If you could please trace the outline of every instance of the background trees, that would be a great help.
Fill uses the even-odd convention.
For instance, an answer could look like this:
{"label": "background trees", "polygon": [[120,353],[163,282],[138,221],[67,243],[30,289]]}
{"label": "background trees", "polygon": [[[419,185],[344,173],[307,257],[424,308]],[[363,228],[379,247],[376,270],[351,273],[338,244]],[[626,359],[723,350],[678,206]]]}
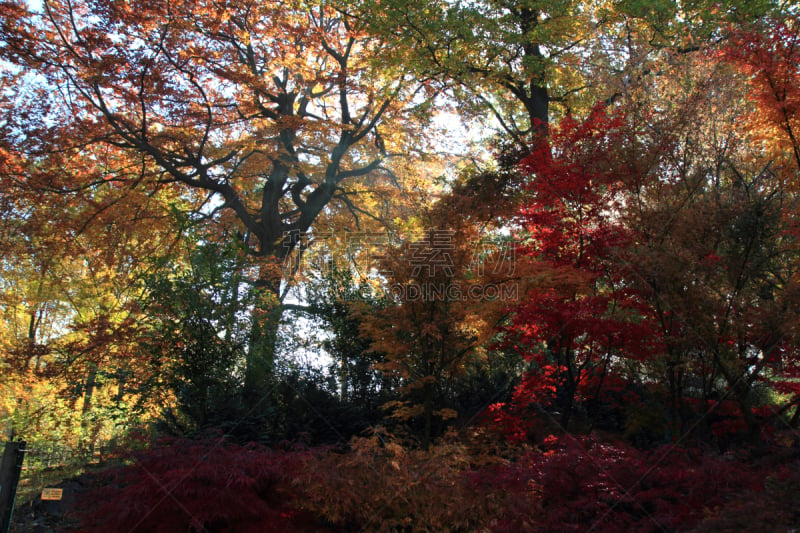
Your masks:
{"label": "background trees", "polygon": [[[749,143],[752,131],[744,118],[752,112],[751,103],[738,97],[749,85],[734,65],[711,62],[724,48],[713,47],[698,55],[668,55],[664,70],[677,68],[689,73],[675,79],[644,81],[636,98],[577,124],[566,118],[552,132],[550,143],[523,160],[531,195],[520,215],[529,240],[523,248],[553,274],[547,285],[519,307],[509,332],[527,343],[537,367],[519,387],[514,398],[518,406],[542,402],[560,413],[561,426],[567,426],[576,399],[590,410],[604,389],[614,393],[616,374],[641,394],[666,396],[668,412],[649,411],[663,422],[658,431],[675,437],[701,431],[719,436],[727,432],[745,432],[754,442],[773,417],[765,415],[780,359],[791,358],[793,332],[782,320],[793,315],[793,281],[796,262],[793,194],[783,179],[793,153],[790,142],[775,161],[773,149]],[[634,397],[625,402],[631,413],[642,414]],[[671,104],[660,106],[662,94],[672,94]],[[783,127],[785,144],[792,128]],[[658,105],[649,96],[658,93]]]}

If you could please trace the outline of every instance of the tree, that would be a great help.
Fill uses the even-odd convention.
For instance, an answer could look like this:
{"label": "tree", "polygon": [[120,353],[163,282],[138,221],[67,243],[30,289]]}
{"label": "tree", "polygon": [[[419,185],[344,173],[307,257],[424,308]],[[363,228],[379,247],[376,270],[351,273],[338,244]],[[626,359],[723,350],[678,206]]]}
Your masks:
{"label": "tree", "polygon": [[373,19],[380,31],[390,33],[409,53],[411,65],[418,71],[451,89],[461,112],[480,117],[486,109],[499,124],[503,132],[518,146],[527,146],[531,135],[551,120],[551,103],[567,104],[584,84],[576,70],[564,69],[564,65],[577,66],[581,52],[585,51],[584,32],[593,28],[590,11],[583,2],[540,3],[535,1],[511,2],[490,0],[483,2],[381,2],[382,11]]}
{"label": "tree", "polygon": [[520,227],[519,255],[532,259],[534,275],[541,279],[514,309],[511,321],[505,328],[506,342],[521,350],[533,367],[516,389],[514,403],[521,413],[533,406],[549,408],[560,413],[559,425],[567,429],[580,400],[595,399],[607,388],[622,360],[641,360],[657,347],[647,305],[625,280],[619,264],[619,254],[631,243],[631,233],[618,217],[624,209],[624,183],[619,174],[618,150],[625,153],[624,121],[619,113],[598,107],[586,121],[580,122],[569,117],[553,128],[548,142],[541,141],[520,164],[531,193],[517,216]]}
{"label": "tree", "polygon": [[379,313],[384,302],[373,294],[374,288],[364,279],[356,279],[361,273],[351,271],[347,266],[337,266],[331,263],[328,268],[321,271],[319,277],[309,284],[309,304],[315,318],[322,323],[326,331],[326,338],[321,341],[323,349],[333,360],[331,371],[337,378],[341,400],[362,408],[367,412],[374,411],[394,394],[390,383],[375,366],[383,361],[383,355],[371,350],[372,339],[366,336],[353,334],[361,329],[362,321],[352,309],[366,305]]}
{"label": "tree", "polygon": [[385,280],[389,303],[376,313],[370,308],[361,310],[362,332],[373,340],[372,350],[384,354],[384,361],[375,366],[400,383],[401,399],[388,403],[385,407],[392,410],[392,417],[404,421],[421,420],[421,442],[426,449],[435,433],[434,417],[445,421],[458,415],[447,403],[448,388],[452,389],[458,378],[468,373],[485,354],[486,345],[510,300],[517,296],[518,276],[509,243],[494,240],[490,228],[495,219],[493,201],[500,193],[487,178],[481,188],[475,188],[479,181],[456,184],[450,194],[445,195],[417,218],[418,227],[411,227],[407,239],[388,247],[380,261],[380,274]]}
{"label": "tree", "polygon": [[[143,300],[146,313],[154,323],[153,332],[141,341],[149,352],[160,380],[175,399],[175,405],[163,405],[161,416],[171,431],[181,434],[218,428],[229,434],[254,435],[253,428],[247,427],[240,400],[249,326],[247,312],[253,298],[253,289],[248,286],[239,250],[232,244],[199,241],[190,253],[189,267],[186,272],[158,271],[147,279],[147,293]],[[148,386],[159,387],[158,382],[150,382]]]}
{"label": "tree", "polygon": [[41,101],[25,107],[26,94],[7,90],[15,83],[23,84],[24,75],[9,68],[0,78],[2,84],[0,143],[4,155],[0,180],[0,239],[4,253],[0,266],[0,315],[3,351],[3,419],[8,428],[33,444],[40,440],[57,440],[76,449],[90,449],[96,444],[123,435],[142,412],[133,408],[141,396],[132,392],[149,376],[136,340],[145,327],[137,303],[140,289],[136,280],[150,265],[144,258],[169,254],[172,241],[170,204],[178,205],[180,200],[162,190],[149,195],[112,182],[99,191],[79,186],[103,165],[130,172],[131,160],[117,150],[95,151],[87,148],[82,158],[69,153],[37,154],[23,126]]}
{"label": "tree", "polygon": [[[796,67],[800,52],[797,48],[800,32],[797,27],[798,15],[794,14],[784,20],[769,18],[741,28],[734,34],[730,44],[722,50],[723,56],[737,68],[750,77],[748,81],[749,90],[761,114],[749,124],[751,132],[761,134],[770,144],[774,150],[773,155],[781,159],[782,166],[787,164],[800,171],[800,141],[798,103],[800,99],[800,75]],[[786,155],[794,161],[785,162]]]}
{"label": "tree", "polygon": [[420,90],[401,69],[383,69],[376,60],[390,45],[366,33],[356,14],[335,3],[255,2],[224,6],[213,2],[116,2],[84,3],[45,1],[41,13],[26,12],[17,5],[4,28],[3,55],[46,77],[48,87],[61,90],[70,99],[57,102],[58,110],[73,119],[64,127],[41,121],[30,132],[44,150],[75,151],[86,145],[115,147],[141,158],[143,172],[127,176],[106,168],[95,184],[118,181],[152,190],[171,184],[205,198],[202,214],[235,218],[249,253],[258,262],[257,284],[264,289],[265,300],[254,320],[245,375],[245,394],[253,406],[269,374],[279,318],[283,262],[325,208],[358,208],[349,183],[378,179],[385,159],[411,148],[406,135],[415,109],[406,104]]}
{"label": "tree", "polygon": [[[77,449],[123,434],[138,415],[132,406],[141,398],[143,406],[149,403],[139,392],[138,383],[148,378],[144,355],[137,341],[147,326],[137,305],[139,290],[136,280],[149,265],[138,258],[163,252],[168,246],[161,233],[163,218],[158,199],[138,213],[150,222],[147,235],[118,226],[113,226],[94,210],[98,206],[75,203],[70,211],[54,207],[52,196],[36,195],[40,202],[20,211],[10,210],[5,213],[2,226],[10,235],[0,270],[0,299],[2,303],[3,343],[4,387],[8,387],[8,414],[13,423],[11,429],[33,443],[40,439],[54,438]],[[5,200],[21,195],[21,187],[2,190]],[[52,413],[52,420],[43,422],[40,416]],[[74,230],[81,222],[84,226],[83,232]],[[15,208],[26,204],[20,199]]]}
{"label": "tree", "polygon": [[[518,388],[515,401],[518,406],[541,403],[561,412],[561,425],[567,426],[576,400],[613,384],[613,373],[621,372],[628,382],[664,388],[673,436],[708,427],[720,435],[729,416],[755,441],[766,421],[758,410],[768,405],[769,382],[784,373],[779,389],[789,392],[796,354],[794,328],[788,326],[796,312],[795,277],[796,253],[793,130],[791,75],[781,46],[757,62],[771,72],[744,79],[731,66],[713,61],[716,54],[727,49],[727,44],[691,56],[679,51],[663,56],[662,70],[689,73],[670,82],[665,78],[642,78],[612,114],[597,113],[584,123],[567,118],[552,129],[549,144],[539,144],[521,164],[530,193],[519,216],[528,240],[522,248],[552,277],[549,284],[537,289],[516,311],[509,342],[524,342],[536,367]],[[752,81],[763,96],[755,105],[777,106],[767,128],[747,122],[753,104],[740,99]],[[776,131],[783,134],[758,145],[751,140]],[[791,400],[778,410],[792,409]],[[742,47],[733,54],[740,60]]]}
{"label": "tree", "polygon": [[[0,241],[5,254],[0,264],[0,315],[4,328],[4,385],[19,393],[7,395],[10,420],[30,443],[42,438],[53,438],[77,449],[124,434],[140,415],[149,416],[152,397],[142,396],[140,383],[150,378],[137,340],[147,326],[138,305],[140,294],[139,277],[152,266],[148,260],[174,253],[173,211],[189,203],[164,188],[147,192],[108,178],[106,172],[133,179],[149,169],[116,147],[85,146],[82,150],[44,151],[35,133],[50,101],[46,91],[26,73],[7,65],[0,76],[2,86],[0,144],[4,156],[0,181]],[[53,412],[52,424],[36,422],[36,416]],[[144,412],[133,407],[138,403],[147,406]],[[44,437],[51,430],[58,436]]]}

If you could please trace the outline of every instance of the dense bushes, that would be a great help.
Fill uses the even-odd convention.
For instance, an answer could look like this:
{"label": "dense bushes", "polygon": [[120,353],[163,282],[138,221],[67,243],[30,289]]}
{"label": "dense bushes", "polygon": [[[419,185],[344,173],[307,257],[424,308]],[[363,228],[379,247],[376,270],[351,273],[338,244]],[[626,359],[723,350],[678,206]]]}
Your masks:
{"label": "dense bushes", "polygon": [[608,443],[585,437],[564,436],[547,438],[541,450],[526,454],[509,467],[518,479],[526,479],[534,489],[541,510],[534,531],[549,532],[570,530],[581,531],[589,529],[606,532],[685,531],[694,526],[711,510],[726,503],[730,497],[760,490],[765,474],[748,466],[732,456],[706,455],[699,450],[677,446],[664,446],[646,454],[621,443]]}
{"label": "dense bushes", "polygon": [[790,525],[798,520],[791,503],[800,486],[800,462],[794,454],[771,466],[731,454],[721,455],[690,447],[666,446],[644,453],[623,443],[604,441],[594,437],[550,436],[537,448],[506,448],[500,443],[478,435],[443,440],[423,451],[378,429],[369,436],[353,439],[347,449],[324,448],[275,450],[258,445],[239,446],[218,437],[201,440],[168,440],[134,456],[133,464],[111,470],[95,480],[97,488],[87,493],[80,505],[84,531],[194,532],[303,531],[462,531],[520,532],[593,531],[600,532],[735,531],[762,516],[777,524]]}
{"label": "dense bushes", "polygon": [[127,531],[131,533],[193,531],[244,533],[299,531],[302,518],[289,504],[297,499],[291,480],[301,466],[303,454],[299,452],[279,452],[259,445],[239,446],[219,437],[200,440],[164,440],[152,448],[134,455],[132,464],[107,471],[94,480],[94,487],[84,494],[80,503],[82,526],[79,531],[92,532]]}

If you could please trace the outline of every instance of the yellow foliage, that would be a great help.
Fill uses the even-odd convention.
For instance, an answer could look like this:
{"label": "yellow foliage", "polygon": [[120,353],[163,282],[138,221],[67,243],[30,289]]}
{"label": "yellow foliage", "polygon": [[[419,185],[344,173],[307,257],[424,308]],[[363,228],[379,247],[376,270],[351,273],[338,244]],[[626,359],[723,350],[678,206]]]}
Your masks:
{"label": "yellow foliage", "polygon": [[498,464],[499,458],[488,456],[485,451],[472,450],[462,441],[445,439],[425,450],[411,448],[381,428],[375,428],[370,436],[353,438],[349,453],[321,452],[309,458],[303,475],[294,481],[308,495],[300,501],[304,508],[339,525],[355,525],[365,531],[387,532],[403,530],[426,532],[488,531],[515,497],[496,487],[475,489],[470,483],[467,475],[475,465]]}

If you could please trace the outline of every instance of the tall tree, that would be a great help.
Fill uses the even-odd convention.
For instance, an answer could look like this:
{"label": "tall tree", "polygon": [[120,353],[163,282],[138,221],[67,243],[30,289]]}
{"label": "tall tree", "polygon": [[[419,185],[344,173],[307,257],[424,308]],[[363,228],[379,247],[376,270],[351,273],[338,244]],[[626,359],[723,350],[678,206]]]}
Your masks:
{"label": "tall tree", "polygon": [[[161,195],[141,196],[122,187],[110,187],[89,199],[77,191],[67,195],[39,187],[39,181],[53,171],[65,184],[83,169],[57,158],[53,161],[41,158],[34,163],[17,153],[6,161],[17,161],[0,179],[0,202],[4,203],[0,231],[4,252],[0,265],[0,319],[4,325],[3,387],[23,387],[19,394],[10,395],[9,414],[17,430],[32,442],[60,426],[64,433],[83,430],[90,446],[96,439],[90,427],[110,424],[108,410],[122,412],[132,403],[136,382],[146,378],[147,370],[142,363],[143,355],[135,340],[146,327],[137,304],[140,294],[137,278],[151,266],[146,259],[171,253],[172,218],[168,203],[176,199]],[[29,418],[52,409],[56,418],[53,424],[34,422]],[[133,220],[118,218],[119,210],[136,212]],[[85,444],[63,434],[64,441],[76,447]],[[72,412],[83,413],[83,417],[69,417]]]}
{"label": "tall tree", "polygon": [[324,209],[354,206],[351,181],[377,179],[387,157],[413,149],[406,135],[415,109],[407,104],[420,88],[401,68],[384,69],[378,61],[391,45],[365,33],[362,21],[343,5],[326,2],[126,2],[69,2],[45,0],[41,12],[27,12],[15,3],[3,30],[3,55],[45,76],[50,87],[64,95],[58,111],[69,117],[69,139],[60,125],[45,122],[31,132],[45,149],[74,150],[85,144],[113,146],[136,154],[157,169],[137,176],[105,175],[106,180],[122,180],[149,188],[172,184],[207,196],[205,215],[227,212],[236,219],[248,250],[258,264],[257,284],[265,290],[259,318],[254,321],[244,385],[251,402],[255,402],[271,368],[276,331],[281,311],[281,265]]}
{"label": "tall tree", "polygon": [[502,136],[522,150],[528,147],[533,133],[569,114],[587,115],[597,100],[611,102],[625,94],[639,78],[657,73],[653,61],[665,50],[693,53],[703,48],[704,44],[726,39],[729,28],[786,9],[782,1],[746,2],[706,0],[679,3],[668,1],[637,1],[607,2],[588,0],[520,0],[436,1],[380,0],[374,2],[372,24],[381,32],[391,35],[406,52],[401,61],[448,88],[462,117],[493,118]]}
{"label": "tall tree", "polygon": [[622,116],[601,106],[584,122],[568,118],[552,129],[549,141],[539,143],[521,163],[530,195],[517,216],[521,228],[519,253],[532,260],[538,277],[544,279],[513,309],[513,318],[505,329],[510,341],[523,350],[532,367],[515,392],[516,406],[525,409],[534,404],[560,412],[559,424],[567,430],[581,399],[591,399],[602,391],[618,370],[621,360],[641,360],[659,345],[650,321],[647,305],[630,287],[619,264],[619,256],[634,238],[619,216],[624,210],[624,184],[617,158],[627,144]]}
{"label": "tall tree", "polygon": [[246,282],[244,261],[236,247],[238,243],[222,236],[223,242],[214,242],[212,234],[201,240],[189,239],[189,268],[161,269],[146,279],[147,292],[144,298],[147,317],[154,322],[153,332],[140,340],[144,350],[149,351],[159,373],[148,386],[158,387],[160,382],[175,399],[175,405],[162,405],[161,415],[169,430],[182,433],[214,427],[231,434],[258,435],[257,428],[246,427],[241,408],[241,391],[249,322],[247,307],[252,304],[253,290]]}
{"label": "tall tree", "polygon": [[533,1],[515,2],[489,0],[477,2],[408,2],[402,1],[380,2],[382,12],[372,21],[384,31],[391,33],[408,49],[411,63],[417,70],[451,88],[461,111],[481,115],[485,109],[496,119],[504,133],[520,146],[526,146],[531,134],[551,119],[551,102],[567,103],[585,84],[575,70],[562,70],[563,65],[578,66],[580,54],[585,48],[587,34],[594,25],[586,5],[581,2],[543,2]]}

